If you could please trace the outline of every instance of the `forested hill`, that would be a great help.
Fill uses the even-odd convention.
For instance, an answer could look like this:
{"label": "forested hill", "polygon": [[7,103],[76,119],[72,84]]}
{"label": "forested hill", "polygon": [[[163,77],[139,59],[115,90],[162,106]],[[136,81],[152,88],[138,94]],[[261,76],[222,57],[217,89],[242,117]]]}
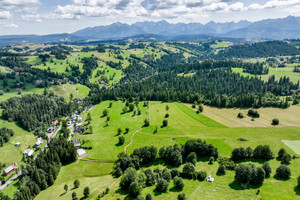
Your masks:
{"label": "forested hill", "polygon": [[281,95],[289,95],[300,87],[298,84],[294,84],[287,78],[280,79],[280,81],[275,81],[274,77],[270,78],[268,82],[264,82],[256,78],[243,77],[239,74],[232,72],[230,68],[219,68],[215,69],[204,69],[196,70],[196,74],[190,77],[178,76],[178,74],[173,72],[166,72],[160,73],[149,78],[144,81],[122,84],[112,89],[105,91],[96,86],[94,86],[90,92],[91,100],[94,104],[98,103],[103,100],[116,100],[120,98],[132,99],[137,98],[141,100],[164,101],[178,101],[190,103],[196,102],[201,102],[207,105],[219,107],[252,107],[268,106],[281,107],[283,108],[288,106],[287,102],[280,101],[274,96]]}
{"label": "forested hill", "polygon": [[284,56],[289,56],[298,55],[300,54],[300,50],[284,41],[269,41],[265,42],[261,42],[252,44],[246,44],[234,45],[218,52],[217,56],[212,56],[218,59],[237,58],[250,58],[263,57]]}
{"label": "forested hill", "polygon": [[32,95],[24,95],[20,97],[14,97],[7,100],[8,101],[1,102],[1,107],[3,108],[2,117],[7,120],[16,122],[23,128],[29,131],[38,130],[42,130],[46,128],[52,121],[60,117],[65,115],[70,114],[71,106],[70,104],[67,104],[63,98],[51,95],[38,95],[34,94]]}

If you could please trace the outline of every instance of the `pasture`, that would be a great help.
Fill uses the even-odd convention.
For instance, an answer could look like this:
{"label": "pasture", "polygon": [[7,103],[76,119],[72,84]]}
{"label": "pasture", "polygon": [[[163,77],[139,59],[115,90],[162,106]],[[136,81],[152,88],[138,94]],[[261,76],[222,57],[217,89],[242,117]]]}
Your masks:
{"label": "pasture", "polygon": [[[74,190],[80,198],[83,188],[89,185],[91,192],[89,199],[93,199],[104,191],[107,186],[111,191],[102,199],[130,199],[127,194],[119,190],[118,186],[120,179],[114,179],[110,174],[113,164],[97,162],[94,160],[116,160],[118,153],[122,152],[127,145],[127,152],[132,153],[135,148],[153,144],[158,148],[174,144],[182,144],[190,139],[199,138],[217,147],[221,156],[230,157],[232,150],[236,147],[250,147],[254,148],[259,145],[269,144],[275,156],[282,146],[292,155],[299,154],[290,141],[300,140],[300,132],[299,125],[294,121],[292,126],[287,126],[288,121],[281,120],[283,124],[277,127],[272,127],[264,116],[271,116],[277,112],[282,116],[292,114],[294,107],[285,110],[275,109],[271,111],[262,109],[258,111],[262,116],[261,122],[257,118],[255,126],[250,126],[246,123],[240,127],[235,127],[235,122],[227,123],[231,120],[235,120],[238,111],[233,109],[232,114],[224,115],[231,110],[221,110],[215,111],[205,106],[203,114],[198,114],[187,105],[179,103],[172,103],[150,102],[148,109],[139,103],[141,114],[133,116],[133,112],[122,113],[125,103],[115,101],[110,109],[108,100],[97,105],[90,111],[92,118],[93,134],[83,135],[76,135],[75,139],[88,140],[87,146],[92,146],[93,150],[88,150],[85,158],[91,161],[80,160],[67,166],[63,166],[54,185],[39,194],[36,199],[70,199],[71,189],[65,194],[63,188],[64,184],[68,184],[70,189],[74,179],[79,179],[82,184],[78,189]],[[250,187],[246,189],[234,183],[234,171],[227,171],[225,176],[217,176],[218,163],[216,162],[212,165],[207,164],[208,158],[198,159],[196,170],[204,170],[215,178],[215,183],[201,182],[194,180],[184,179],[185,188],[181,191],[174,189],[171,181],[167,193],[157,193],[154,186],[144,188],[141,195],[145,197],[147,193],[151,193],[155,199],[176,199],[179,192],[184,192],[189,199],[261,199],[298,199],[299,191],[295,189],[296,179],[300,173],[300,159],[294,159],[289,166],[292,173],[291,179],[285,181],[274,178],[276,168],[280,165],[280,161],[273,159],[269,161],[272,168],[271,177],[266,179],[260,189],[260,194],[256,195],[258,187]],[[117,145],[118,141],[117,131],[118,127],[123,130],[121,134],[125,137],[125,143],[121,146]],[[104,109],[108,109],[110,118],[109,125],[105,125],[106,117],[101,116]],[[149,167],[151,168],[162,167],[173,168],[158,161]],[[150,120],[150,127],[142,127],[146,118]],[[244,161],[251,162],[260,167],[264,161]],[[168,119],[168,126],[164,127],[162,123],[164,119]],[[130,128],[129,133],[123,133],[126,127]],[[215,114],[210,115],[206,113],[215,113],[221,112],[219,117]],[[226,120],[220,121],[222,115]],[[240,141],[239,138],[243,138],[247,141]],[[157,127],[157,133],[153,132]],[[165,109],[168,104],[169,110]],[[165,118],[167,112],[169,117]],[[86,118],[87,112],[83,116]]]}
{"label": "pasture", "polygon": [[[272,119],[278,118],[280,122],[276,127],[286,127],[290,126],[295,127],[299,127],[300,125],[299,117],[300,113],[300,106],[291,106],[287,109],[269,108],[261,108],[257,109],[258,113],[260,114],[260,118],[256,118],[252,122],[252,118],[247,115],[249,109],[242,109],[236,108],[232,109],[224,108],[217,108],[205,106],[202,114],[217,121],[218,122],[223,124],[229,127],[274,127],[272,124]],[[244,117],[243,120],[237,117],[238,113],[242,113]],[[192,106],[187,104],[190,108]]]}

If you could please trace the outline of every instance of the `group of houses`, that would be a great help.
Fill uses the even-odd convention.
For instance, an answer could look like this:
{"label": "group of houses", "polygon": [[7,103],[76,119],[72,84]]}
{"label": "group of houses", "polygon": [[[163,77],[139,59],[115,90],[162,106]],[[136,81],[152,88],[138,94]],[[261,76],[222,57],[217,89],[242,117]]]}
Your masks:
{"label": "group of houses", "polygon": [[14,171],[18,168],[18,164],[16,163],[12,163],[10,166],[5,169],[4,168],[3,175],[7,176],[8,175]]}
{"label": "group of houses", "polygon": [[76,98],[74,100],[75,103],[80,104],[84,101],[88,100],[87,99],[87,97],[83,98],[80,97]]}
{"label": "group of houses", "polygon": [[54,121],[53,121],[52,125],[47,129],[47,133],[50,134],[52,134],[56,129],[56,127],[61,123],[57,120],[56,120]]}

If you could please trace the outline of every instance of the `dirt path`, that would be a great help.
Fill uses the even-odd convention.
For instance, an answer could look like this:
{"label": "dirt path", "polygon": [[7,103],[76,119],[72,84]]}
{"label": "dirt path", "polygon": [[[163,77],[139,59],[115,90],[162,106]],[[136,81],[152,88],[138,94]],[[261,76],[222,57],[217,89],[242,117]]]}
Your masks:
{"label": "dirt path", "polygon": [[[132,137],[131,135],[130,143],[124,147],[124,151],[127,155],[127,148],[132,144],[133,138],[135,135],[137,133],[143,129],[141,128],[139,129],[133,133]],[[149,106],[148,104],[146,112],[148,122],[149,120]]]}
{"label": "dirt path", "polygon": [[133,133],[132,137],[131,135],[130,143],[124,147],[124,151],[127,155],[127,149],[132,143],[134,135],[142,129],[141,127],[140,129],[139,129]]}

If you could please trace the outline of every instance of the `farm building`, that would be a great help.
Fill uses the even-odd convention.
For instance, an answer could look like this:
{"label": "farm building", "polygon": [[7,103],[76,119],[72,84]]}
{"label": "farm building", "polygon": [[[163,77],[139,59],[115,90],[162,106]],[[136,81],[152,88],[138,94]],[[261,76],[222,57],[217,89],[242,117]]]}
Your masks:
{"label": "farm building", "polygon": [[57,126],[58,125],[61,123],[57,120],[56,119],[53,123],[53,125]]}
{"label": "farm building", "polygon": [[91,104],[87,106],[86,111],[90,111],[94,106]]}
{"label": "farm building", "polygon": [[210,174],[207,179],[208,182],[214,182],[214,178],[210,177],[212,176]]}
{"label": "farm building", "polygon": [[8,167],[3,171],[3,175],[8,175],[15,170],[14,169],[12,166],[10,166]]}
{"label": "farm building", "polygon": [[85,153],[86,155],[86,151],[83,149],[77,149],[77,154],[80,156],[84,155]]}
{"label": "farm building", "polygon": [[33,155],[34,151],[35,150],[30,149],[26,149],[24,152],[24,155],[27,155],[29,157]]}
{"label": "farm building", "polygon": [[81,145],[79,140],[78,139],[74,139],[73,141],[73,145],[76,147],[80,147],[80,145]]}
{"label": "farm building", "polygon": [[22,143],[19,142],[15,143],[15,146],[20,146],[20,144]]}
{"label": "farm building", "polygon": [[53,133],[55,130],[55,126],[52,126],[48,128],[47,131],[49,133]]}
{"label": "farm building", "polygon": [[75,126],[74,129],[74,133],[81,133],[81,126]]}
{"label": "farm building", "polygon": [[37,138],[37,140],[35,146],[39,147],[44,141],[45,140],[41,137]]}

